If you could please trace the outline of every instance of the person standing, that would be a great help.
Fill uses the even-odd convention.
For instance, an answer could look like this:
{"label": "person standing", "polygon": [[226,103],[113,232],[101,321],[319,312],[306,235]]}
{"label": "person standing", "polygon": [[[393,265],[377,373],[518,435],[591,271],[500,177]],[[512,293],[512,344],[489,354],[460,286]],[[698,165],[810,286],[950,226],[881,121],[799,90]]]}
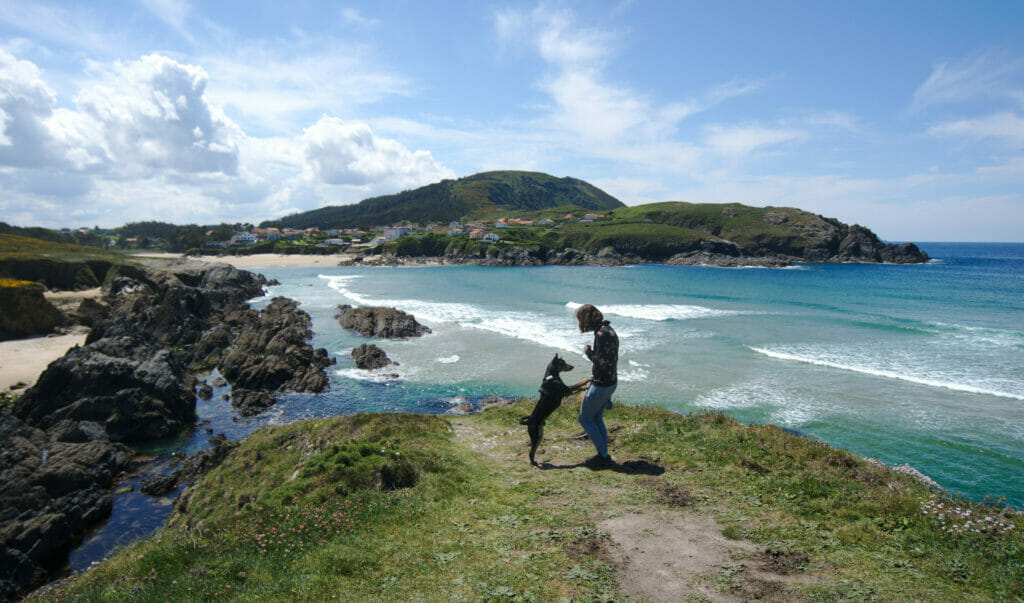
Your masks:
{"label": "person standing", "polygon": [[579,422],[597,450],[595,456],[587,459],[587,464],[600,466],[612,465],[613,461],[607,450],[608,436],[603,417],[604,410],[612,406],[611,397],[617,386],[618,336],[608,321],[604,320],[603,314],[593,305],[587,304],[578,308],[575,315],[581,332],[594,332],[594,345],[585,345],[583,349],[585,355],[592,363],[592,374],[591,383],[583,399],[580,409]]}

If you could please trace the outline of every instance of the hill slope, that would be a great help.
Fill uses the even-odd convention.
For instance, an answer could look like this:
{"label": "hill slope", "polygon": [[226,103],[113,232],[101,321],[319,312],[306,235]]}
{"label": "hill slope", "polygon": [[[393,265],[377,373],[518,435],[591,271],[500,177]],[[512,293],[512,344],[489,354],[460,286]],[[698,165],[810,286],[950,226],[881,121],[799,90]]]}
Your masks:
{"label": "hill slope", "polygon": [[300,228],[316,227],[323,228],[357,227],[364,228],[395,223],[405,220],[422,224],[431,222],[446,223],[468,216],[483,217],[498,211],[528,211],[570,205],[586,210],[607,210],[625,206],[620,201],[586,182],[572,178],[557,178],[544,173],[515,171],[496,171],[482,173],[454,180],[446,180],[409,191],[367,199],[353,205],[331,206],[288,216],[278,220],[264,222],[261,226]]}
{"label": "hill slope", "polygon": [[[183,494],[163,531],[131,546],[89,571],[50,590],[44,598],[99,600],[194,600],[225,597],[243,600],[545,600],[887,600],[1011,600],[1024,596],[1024,543],[1018,514],[950,499],[903,474],[770,425],[742,425],[720,414],[681,415],[662,410],[617,405],[606,414],[617,466],[595,472],[580,462],[594,450],[578,433],[572,412],[557,412],[549,420],[540,471],[526,462],[526,434],[516,419],[529,411],[531,399],[464,417],[370,414],[311,421],[258,430],[237,446],[217,468]],[[972,516],[975,531],[960,524]]]}

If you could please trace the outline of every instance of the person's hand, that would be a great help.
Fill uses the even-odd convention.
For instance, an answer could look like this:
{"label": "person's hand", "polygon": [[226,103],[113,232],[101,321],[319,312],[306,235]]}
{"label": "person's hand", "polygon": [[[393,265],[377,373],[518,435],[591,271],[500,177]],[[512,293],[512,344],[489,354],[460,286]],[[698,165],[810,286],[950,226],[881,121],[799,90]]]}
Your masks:
{"label": "person's hand", "polygon": [[591,347],[589,344],[585,344],[584,348],[584,353],[587,355],[589,355],[591,351]]}

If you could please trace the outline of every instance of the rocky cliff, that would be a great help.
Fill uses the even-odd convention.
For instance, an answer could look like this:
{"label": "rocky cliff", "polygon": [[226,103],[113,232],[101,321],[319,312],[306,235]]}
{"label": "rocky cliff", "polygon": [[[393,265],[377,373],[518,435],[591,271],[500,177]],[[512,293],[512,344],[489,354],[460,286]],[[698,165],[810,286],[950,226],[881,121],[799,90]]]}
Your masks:
{"label": "rocky cliff", "polygon": [[0,415],[0,476],[6,486],[0,494],[0,599],[9,598],[61,568],[74,538],[89,526],[108,517],[112,504],[111,484],[126,467],[129,449],[119,443],[137,443],[172,436],[195,425],[195,371],[220,363],[241,398],[257,396],[268,406],[278,391],[323,391],[329,384],[324,368],[332,362],[324,349],[312,350],[309,316],[293,301],[277,298],[261,313],[247,308],[245,301],[262,295],[263,277],[220,264],[175,263],[161,268],[115,267],[103,286],[104,311],[90,313],[93,327],[85,343],[51,364],[34,385]]}

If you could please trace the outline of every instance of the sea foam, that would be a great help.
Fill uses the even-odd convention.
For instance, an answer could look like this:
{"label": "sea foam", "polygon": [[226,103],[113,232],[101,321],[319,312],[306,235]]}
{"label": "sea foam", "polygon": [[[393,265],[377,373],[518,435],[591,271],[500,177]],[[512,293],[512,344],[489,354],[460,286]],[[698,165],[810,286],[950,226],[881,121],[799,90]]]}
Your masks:
{"label": "sea foam", "polygon": [[[669,304],[611,304],[598,307],[605,314],[614,315],[623,317],[654,321],[681,320],[728,316],[742,314],[742,312],[729,310],[722,310],[693,305]],[[575,311],[583,304],[571,301],[566,303],[566,307]]]}
{"label": "sea foam", "polygon": [[992,387],[990,383],[968,383],[953,380],[947,375],[930,375],[917,373],[912,369],[904,368],[905,372],[874,366],[862,359],[847,357],[819,350],[813,352],[784,349],[771,349],[746,346],[751,350],[775,359],[798,362],[859,373],[872,376],[900,380],[926,386],[1020,400],[1024,400],[1024,391],[1006,391]]}

